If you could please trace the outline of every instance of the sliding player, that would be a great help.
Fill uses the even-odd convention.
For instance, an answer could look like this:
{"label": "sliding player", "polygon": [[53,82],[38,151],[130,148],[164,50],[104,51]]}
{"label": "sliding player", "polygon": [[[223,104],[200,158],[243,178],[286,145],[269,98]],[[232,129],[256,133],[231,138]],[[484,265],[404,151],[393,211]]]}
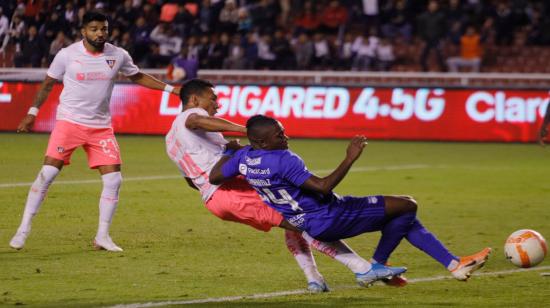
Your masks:
{"label": "sliding player", "polygon": [[210,183],[219,184],[236,176],[244,176],[262,197],[266,203],[279,212],[297,228],[306,232],[318,240],[331,241],[352,237],[366,232],[381,231],[382,235],[373,257],[373,268],[380,264],[384,264],[404,237],[414,246],[425,252],[448,269],[457,280],[467,280],[473,272],[485,264],[491,249],[487,248],[474,255],[460,258],[450,253],[440,241],[422,225],[416,217],[417,203],[412,197],[392,196],[340,197],[332,191],[345,176],[355,161],[359,158],[367,140],[361,136],[353,138],[348,148],[345,160],[329,175],[321,179],[309,172],[301,158],[288,149],[288,139],[281,124],[273,118],[257,115],[247,120],[247,135],[251,145],[236,152],[232,158],[220,161],[210,172]]}
{"label": "sliding player", "polygon": [[[175,119],[169,132],[166,137],[166,149],[169,157],[177,166],[191,188],[199,190],[206,207],[211,213],[224,220],[242,223],[263,231],[268,231],[274,226],[284,228],[287,246],[306,275],[309,290],[313,292],[327,291],[326,283],[318,270],[309,245],[295,228],[278,213],[264,204],[257,193],[243,179],[234,179],[221,185],[210,185],[208,177],[210,170],[223,155],[224,150],[234,150],[242,147],[235,142],[228,143],[220,132],[231,132],[246,133],[246,128],[214,116],[218,108],[217,97],[213,90],[213,85],[206,81],[195,79],[184,83],[180,94],[183,112]],[[339,261],[355,273],[357,282],[364,286],[383,278],[388,278],[404,272],[403,268],[379,267],[372,269],[370,263],[358,256],[342,241],[324,243],[307,236],[313,247]]]}

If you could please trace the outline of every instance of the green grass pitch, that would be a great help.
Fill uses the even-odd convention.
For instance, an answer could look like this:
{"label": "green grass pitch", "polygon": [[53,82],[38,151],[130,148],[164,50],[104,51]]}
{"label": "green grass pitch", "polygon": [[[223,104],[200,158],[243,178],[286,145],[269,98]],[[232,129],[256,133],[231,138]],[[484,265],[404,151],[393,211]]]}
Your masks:
{"label": "green grass pitch", "polygon": [[[152,302],[177,301],[249,295],[304,289],[306,284],[302,274],[284,245],[282,230],[260,233],[247,226],[221,221],[203,208],[199,194],[189,188],[166,156],[162,137],[119,136],[125,181],[121,191],[119,207],[111,231],[112,238],[126,251],[118,254],[92,250],[91,244],[97,225],[97,206],[101,182],[76,183],[68,181],[100,180],[96,170],[88,170],[83,150],[77,150],[70,165],[59,175],[33,225],[32,233],[22,251],[11,250],[7,244],[18,226],[29,185],[4,185],[32,182],[40,167],[48,136],[39,134],[21,135],[0,133],[0,306],[27,305],[55,307],[83,307]],[[515,230],[525,228],[536,229],[550,240],[550,148],[542,148],[533,144],[513,144],[394,142],[371,141],[349,175],[335,190],[341,194],[365,195],[374,194],[411,194],[418,200],[420,220],[456,254],[471,254],[486,246],[494,247],[493,255],[480,273],[494,273],[516,269],[503,257],[503,245],[507,236]],[[476,276],[466,283],[450,280],[440,280],[411,283],[406,288],[391,288],[379,284],[368,289],[354,288],[354,277],[346,268],[325,256],[315,253],[319,267],[333,292],[319,295],[299,294],[204,304],[208,306],[250,307],[335,306],[459,306],[538,307],[548,305],[550,296],[550,277],[539,275],[550,270],[548,257],[535,271]],[[322,174],[335,167],[344,156],[347,141],[323,140],[290,140],[293,150],[303,156],[309,168]],[[407,278],[415,279],[449,275],[440,265],[404,241],[392,256],[391,264],[409,267]],[[380,234],[362,235],[346,241],[363,257],[370,258]]]}

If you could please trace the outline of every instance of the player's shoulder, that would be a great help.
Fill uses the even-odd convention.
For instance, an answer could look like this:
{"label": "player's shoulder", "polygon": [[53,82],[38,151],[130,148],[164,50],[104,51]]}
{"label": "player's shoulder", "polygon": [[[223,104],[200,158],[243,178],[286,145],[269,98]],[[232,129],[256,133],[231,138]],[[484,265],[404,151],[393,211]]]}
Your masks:
{"label": "player's shoulder", "polygon": [[82,41],[77,41],[65,47],[60,49],[58,52],[58,54],[65,55],[72,55],[77,54],[81,52],[83,48]]}
{"label": "player's shoulder", "polygon": [[104,48],[104,53],[107,54],[108,54],[127,55],[128,53],[125,49],[114,45],[110,43],[105,43]]}

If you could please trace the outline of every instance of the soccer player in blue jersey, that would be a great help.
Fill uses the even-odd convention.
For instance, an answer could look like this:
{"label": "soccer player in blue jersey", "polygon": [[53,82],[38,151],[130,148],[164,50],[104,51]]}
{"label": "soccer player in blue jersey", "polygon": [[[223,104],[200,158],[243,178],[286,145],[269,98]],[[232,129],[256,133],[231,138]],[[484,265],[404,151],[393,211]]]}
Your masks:
{"label": "soccer player in blue jersey", "polygon": [[372,258],[373,268],[384,264],[403,238],[435,259],[450,271],[454,278],[464,281],[468,279],[472,272],[482,267],[492,250],[488,247],[473,255],[465,257],[458,257],[450,252],[439,240],[422,225],[416,216],[417,204],[413,198],[404,196],[384,196],[380,195],[363,197],[339,196],[332,191],[345,176],[353,164],[360,156],[366,143],[365,136],[357,136],[352,139],[344,159],[332,173],[322,178],[310,173],[300,157],[288,149],[288,138],[285,134],[283,126],[275,119],[258,114],[247,121],[247,135],[251,145],[243,148],[230,157],[220,160],[210,173],[210,182],[216,185],[232,177],[243,175],[268,205],[281,213],[286,220],[299,229],[321,241],[333,241],[356,236],[365,232],[381,231],[382,235]]}

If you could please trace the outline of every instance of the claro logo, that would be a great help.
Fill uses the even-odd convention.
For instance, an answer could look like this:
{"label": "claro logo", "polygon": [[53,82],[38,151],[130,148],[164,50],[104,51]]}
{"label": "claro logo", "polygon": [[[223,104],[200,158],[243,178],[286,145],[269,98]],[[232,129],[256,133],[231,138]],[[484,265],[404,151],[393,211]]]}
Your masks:
{"label": "claro logo", "polygon": [[543,117],[550,100],[550,97],[535,97],[525,98],[514,96],[507,97],[505,92],[499,91],[492,94],[488,92],[478,91],[470,95],[466,102],[466,111],[469,117],[475,121],[480,122],[487,122],[492,121],[501,122],[520,123],[525,122],[532,123],[536,122],[538,116]]}

